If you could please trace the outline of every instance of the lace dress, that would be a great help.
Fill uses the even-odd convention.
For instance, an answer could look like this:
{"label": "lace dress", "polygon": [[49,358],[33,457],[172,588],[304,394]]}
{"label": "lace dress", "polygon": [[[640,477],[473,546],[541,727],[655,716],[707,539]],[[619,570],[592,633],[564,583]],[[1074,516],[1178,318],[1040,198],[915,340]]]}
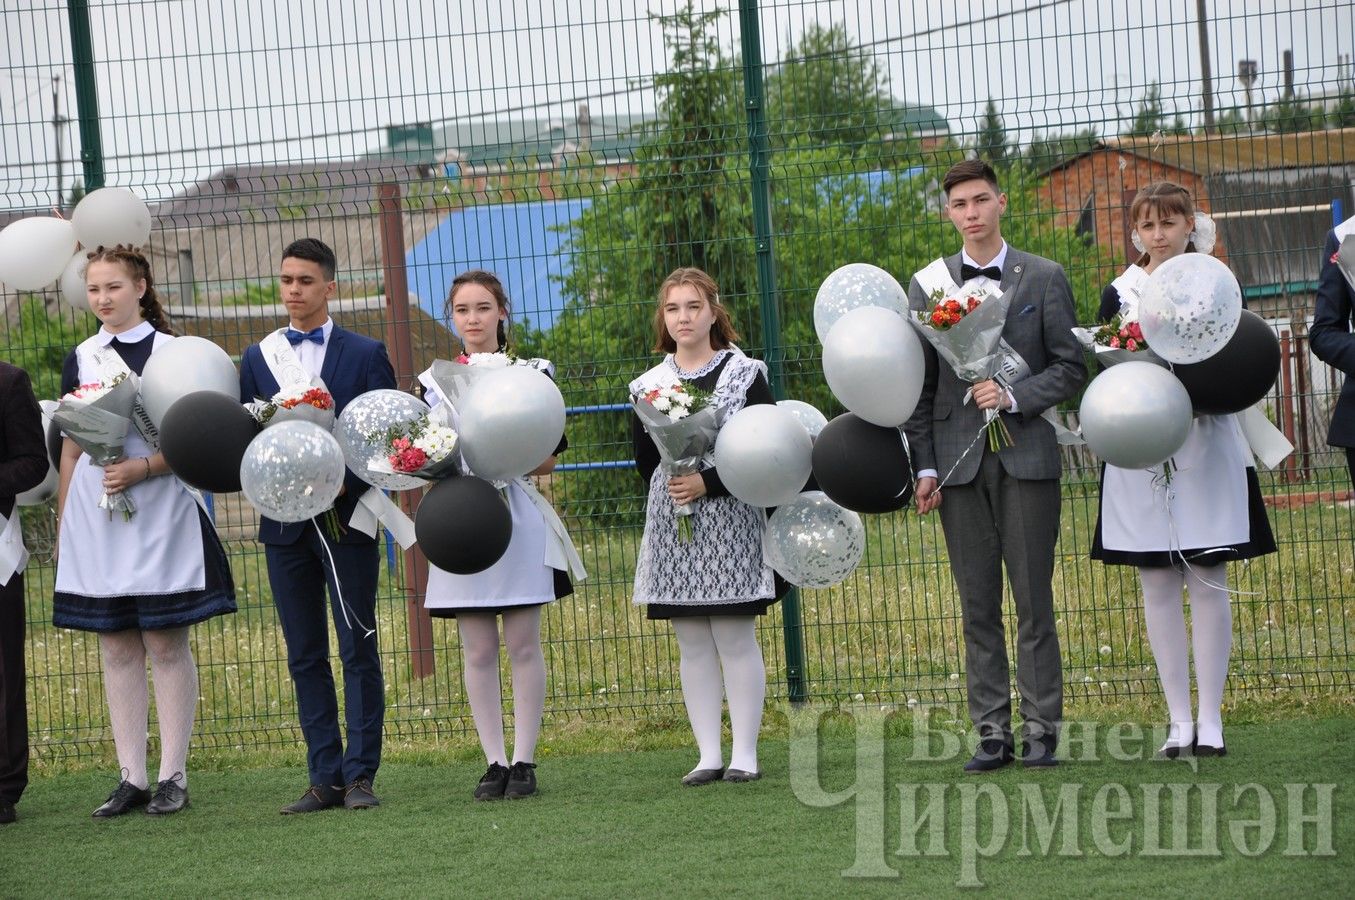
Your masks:
{"label": "lace dress", "polygon": [[[720,481],[709,452],[703,460],[702,473],[708,494],[694,504],[691,542],[679,540],[675,507],[667,491],[668,477],[658,465],[658,452],[637,418],[633,416],[633,435],[637,464],[648,485],[646,521],[638,557],[634,587],[634,603],[646,605],[649,619],[664,619],[678,616],[751,615],[765,613],[776,597],[772,570],[763,563],[762,540],[765,512],[731,497]],[[671,356],[630,384],[632,400],[652,388],[681,382],[711,393],[722,423],[746,405],[774,402],[764,374],[765,366],[735,350],[721,350],[705,367],[691,373],[680,370]]]}

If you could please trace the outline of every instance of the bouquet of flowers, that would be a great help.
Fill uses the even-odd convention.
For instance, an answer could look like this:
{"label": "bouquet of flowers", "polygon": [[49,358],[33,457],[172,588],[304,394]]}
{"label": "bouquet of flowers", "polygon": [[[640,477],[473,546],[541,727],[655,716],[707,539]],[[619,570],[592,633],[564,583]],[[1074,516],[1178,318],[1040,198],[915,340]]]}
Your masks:
{"label": "bouquet of flowers", "polygon": [[406,426],[393,427],[383,435],[369,435],[369,440],[383,442],[386,448],[383,456],[368,462],[368,470],[392,474],[405,474],[428,480],[437,480],[454,473],[456,462],[457,433],[443,421],[439,413],[446,408],[441,407]]}
{"label": "bouquet of flowers", "polygon": [[289,420],[306,420],[319,425],[327,431],[332,430],[335,419],[335,401],[319,379],[315,379],[310,386],[279,391],[269,400],[256,400],[251,406],[251,411],[262,426],[266,426]]}
{"label": "bouquet of flowers", "polygon": [[[139,392],[139,379],[135,374],[124,373],[107,382],[83,384],[60,399],[51,417],[57,426],[85,452],[95,466],[106,466],[123,458],[126,438]],[[135,506],[126,490],[111,494],[103,493],[98,504],[99,508],[108,510],[110,516],[116,511],[122,514],[124,521],[130,520],[135,512]]]}
{"label": "bouquet of flowers", "polygon": [[[999,290],[973,288],[958,298],[941,289],[932,290],[930,297],[933,304],[931,310],[917,313],[909,320],[918,331],[949,364],[959,379],[973,383],[993,378],[1003,384],[1004,357],[1008,356],[1001,340],[1010,300]],[[996,409],[986,411],[989,448],[995,451],[1012,444],[1011,435]]]}
{"label": "bouquet of flowers", "polygon": [[[632,404],[646,431],[654,442],[660,456],[660,469],[670,477],[692,474],[699,471],[702,458],[714,445],[719,428],[718,409],[712,404],[708,393],[681,383],[653,388],[635,399]],[[692,528],[689,518],[695,511],[690,503],[676,507],[678,534],[681,541],[688,542],[692,539]]]}
{"label": "bouquet of flowers", "polygon": [[502,352],[461,354],[454,361],[438,359],[433,362],[431,375],[439,393],[455,407],[460,407],[471,388],[478,379],[496,370],[519,364],[519,359],[509,351]]}
{"label": "bouquet of flowers", "polygon": [[1097,359],[1104,367],[1131,360],[1144,361],[1165,366],[1165,361],[1150,349],[1136,318],[1121,313],[1116,315],[1107,323],[1098,327],[1077,327],[1072,330],[1084,349],[1094,353]]}

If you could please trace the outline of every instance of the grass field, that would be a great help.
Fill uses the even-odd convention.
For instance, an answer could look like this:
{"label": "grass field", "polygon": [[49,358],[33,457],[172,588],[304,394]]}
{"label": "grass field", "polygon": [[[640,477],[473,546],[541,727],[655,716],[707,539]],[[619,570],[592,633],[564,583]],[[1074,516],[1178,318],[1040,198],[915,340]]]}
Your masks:
{"label": "grass field", "polygon": [[[292,819],[276,814],[305,785],[304,769],[256,756],[197,754],[188,811],[162,820],[136,813],[110,822],[88,817],[113,785],[106,773],[70,772],[37,778],[19,808],[20,823],[0,829],[0,863],[6,897],[154,896],[628,896],[829,895],[945,896],[973,888],[1050,897],[1347,895],[1355,867],[1355,772],[1349,764],[1355,712],[1327,701],[1317,713],[1256,707],[1228,729],[1228,758],[1170,762],[1148,760],[1156,740],[1134,741],[1132,724],[1111,737],[1112,718],[1070,724],[1061,767],[1035,773],[1016,766],[984,778],[961,776],[958,758],[919,760],[944,753],[906,713],[886,724],[883,740],[854,740],[853,717],[842,713],[790,729],[779,712],[762,747],[763,781],[688,790],[677,783],[694,758],[681,729],[611,734],[601,741],[624,752],[588,750],[597,735],[556,735],[540,759],[541,794],[530,800],[475,804],[468,796],[483,767],[470,747],[393,750],[376,783],[384,805],[368,812],[333,811]],[[854,721],[869,735],[865,713]]]}

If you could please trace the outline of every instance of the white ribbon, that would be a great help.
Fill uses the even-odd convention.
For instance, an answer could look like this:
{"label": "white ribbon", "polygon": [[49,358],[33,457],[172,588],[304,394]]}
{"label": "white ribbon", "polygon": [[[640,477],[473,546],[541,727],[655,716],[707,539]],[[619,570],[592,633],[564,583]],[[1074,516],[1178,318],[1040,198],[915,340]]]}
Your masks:
{"label": "white ribbon", "polygon": [[1294,451],[1294,446],[1280,430],[1269,420],[1259,403],[1237,414],[1239,426],[1252,454],[1269,469],[1273,469]]}
{"label": "white ribbon", "polygon": [[8,518],[0,515],[0,586],[5,586],[15,574],[22,572],[26,565],[29,555],[23,543],[19,509],[16,507]]}
{"label": "white ribbon", "polygon": [[548,529],[545,556],[545,563],[552,568],[569,571],[576,581],[582,581],[588,576],[581,558],[576,550],[562,521],[547,499],[543,496],[527,476],[522,476],[513,480],[523,491],[540,513]]}
{"label": "white ribbon", "polygon": [[312,377],[301,363],[299,356],[285,336],[286,328],[281,328],[266,336],[259,344],[262,357],[267,367],[277,383],[280,392],[303,390],[311,386]]}
{"label": "white ribbon", "polygon": [[414,522],[378,488],[371,487],[360,496],[348,524],[357,530],[371,537],[376,538],[379,523],[389,530],[396,541],[406,551],[416,543]]}

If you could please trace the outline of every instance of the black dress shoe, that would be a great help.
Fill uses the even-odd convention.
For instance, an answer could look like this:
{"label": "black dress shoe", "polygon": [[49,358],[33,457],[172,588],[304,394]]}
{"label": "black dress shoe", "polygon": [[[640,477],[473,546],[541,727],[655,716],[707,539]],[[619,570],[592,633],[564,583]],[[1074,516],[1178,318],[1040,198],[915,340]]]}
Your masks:
{"label": "black dress shoe", "polygon": [[721,768],[714,769],[695,769],[683,777],[681,781],[684,786],[701,786],[710,784],[722,778],[725,773],[725,769]]}
{"label": "black dress shoe", "polygon": [[964,764],[963,771],[970,774],[982,773],[996,770],[1010,764],[1014,759],[1012,746],[1003,741],[995,739],[986,739],[981,741],[972,758]]}
{"label": "black dress shoe", "polygon": [[315,812],[336,807],[343,803],[343,794],[338,788],[322,785],[311,785],[303,795],[297,801],[284,807],[279,811],[284,815],[301,814]]}
{"label": "black dress shoe", "polygon": [[474,792],[474,799],[487,801],[503,798],[505,793],[510,773],[509,768],[497,763],[491,763],[480,780]]}
{"label": "black dress shoe", "polygon": [[536,793],[537,788],[534,770],[537,766],[533,763],[521,762],[514,762],[510,768],[503,796],[509,799],[519,799]]}
{"label": "black dress shoe", "polygon": [[1196,743],[1194,749],[1194,754],[1198,757],[1222,757],[1227,755],[1227,751],[1224,745],[1215,746]]}
{"label": "black dress shoe", "polygon": [[0,825],[14,823],[17,817],[15,806],[12,802],[5,800],[0,800]]}
{"label": "black dress shoe", "polygon": [[379,806],[379,800],[373,792],[372,784],[370,778],[360,778],[348,784],[344,789],[343,804],[348,809],[367,809]]}
{"label": "black dress shoe", "polygon": [[139,788],[124,779],[110,795],[103,805],[96,809],[92,815],[97,818],[110,818],[122,815],[136,808],[146,806],[152,798],[150,791],[144,788]]}
{"label": "black dress shoe", "polygon": [[1037,739],[1032,741],[1023,741],[1021,758],[1023,766],[1030,768],[1047,768],[1057,766],[1058,764],[1053,745],[1042,740]]}
{"label": "black dress shoe", "polygon": [[146,813],[152,815],[159,815],[172,814],[180,811],[189,805],[188,793],[186,787],[180,785],[176,779],[172,778],[159,782],[153,797],[146,807]]}

